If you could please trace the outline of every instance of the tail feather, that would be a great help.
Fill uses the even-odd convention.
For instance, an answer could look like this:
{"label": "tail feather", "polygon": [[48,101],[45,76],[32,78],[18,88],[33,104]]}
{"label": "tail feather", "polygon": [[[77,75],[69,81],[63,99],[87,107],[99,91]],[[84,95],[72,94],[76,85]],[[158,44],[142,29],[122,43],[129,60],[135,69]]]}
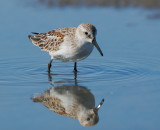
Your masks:
{"label": "tail feather", "polygon": [[34,42],[37,42],[41,40],[41,38],[33,37],[31,35],[30,39]]}
{"label": "tail feather", "polygon": [[[36,41],[41,40],[39,38],[35,38],[31,35],[28,35],[28,38],[31,40],[35,40]],[[36,35],[41,33],[34,32],[30,32],[33,34],[37,34]]]}
{"label": "tail feather", "polygon": [[31,98],[33,101],[34,102],[43,102],[43,99],[42,98],[37,96],[36,98],[36,96]]}
{"label": "tail feather", "polygon": [[43,51],[45,48],[46,44],[44,39],[42,38],[45,38],[45,34],[41,33],[36,34],[38,33],[33,33],[36,35],[28,35],[28,37],[32,42],[34,45],[39,46],[39,49],[40,47]]}
{"label": "tail feather", "polygon": [[37,42],[41,40],[41,36],[35,35],[28,35],[28,38],[33,42]]}
{"label": "tail feather", "polygon": [[38,34],[40,33],[34,32],[30,32],[33,34]]}
{"label": "tail feather", "polygon": [[28,35],[28,37],[31,41],[31,36],[33,35]]}

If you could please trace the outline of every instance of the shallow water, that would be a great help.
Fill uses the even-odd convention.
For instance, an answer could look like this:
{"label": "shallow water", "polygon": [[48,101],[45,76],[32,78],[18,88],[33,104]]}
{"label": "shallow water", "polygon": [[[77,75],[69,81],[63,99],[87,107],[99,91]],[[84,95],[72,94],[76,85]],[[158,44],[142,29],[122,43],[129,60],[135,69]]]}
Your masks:
{"label": "shallow water", "polygon": [[[35,8],[17,0],[11,1],[0,1],[0,24],[1,31],[0,66],[0,129],[56,129],[84,129],[77,120],[59,115],[45,107],[40,103],[34,103],[31,98],[36,94],[40,94],[47,90],[54,84],[54,87],[65,86],[78,86],[82,86],[87,89],[94,95],[96,107],[103,97],[105,101],[99,111],[99,121],[96,126],[84,128],[88,129],[160,129],[159,119],[160,115],[160,50],[159,52],[160,44],[160,24],[159,19],[149,20],[147,16],[155,12],[154,10],[146,10],[139,8],[127,8],[123,9],[107,8],[72,8],[68,7],[63,9],[38,7]],[[77,80],[74,79],[73,67],[73,63],[67,63],[56,61],[53,62],[51,76],[48,76],[47,69],[47,65],[50,59],[47,53],[41,51],[29,41],[27,36],[31,31],[46,32],[55,28],[72,26],[76,26],[84,22],[89,22],[95,25],[98,29],[97,40],[105,56],[101,57],[95,48],[91,55],[86,59],[78,63],[78,69]]]}

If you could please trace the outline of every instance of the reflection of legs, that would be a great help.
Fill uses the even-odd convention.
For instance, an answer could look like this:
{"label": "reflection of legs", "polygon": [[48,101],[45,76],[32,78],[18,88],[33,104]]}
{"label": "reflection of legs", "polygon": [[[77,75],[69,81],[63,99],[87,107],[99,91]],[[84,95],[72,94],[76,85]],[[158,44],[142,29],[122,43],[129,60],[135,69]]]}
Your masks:
{"label": "reflection of legs", "polygon": [[78,85],[77,80],[77,72],[74,72],[74,79],[75,87],[79,86]]}
{"label": "reflection of legs", "polygon": [[52,77],[50,72],[48,72],[48,80],[51,81],[52,81]]}
{"label": "reflection of legs", "polygon": [[77,72],[77,62],[75,62],[74,65],[74,72]]}
{"label": "reflection of legs", "polygon": [[53,88],[54,86],[54,82],[52,80],[52,76],[50,72],[48,72],[48,79],[50,83],[52,86]]}
{"label": "reflection of legs", "polygon": [[75,62],[74,65],[74,79],[77,79],[77,62]]}
{"label": "reflection of legs", "polygon": [[52,65],[51,65],[53,60],[52,58],[48,64],[48,71],[50,74],[50,69]]}
{"label": "reflection of legs", "polygon": [[77,71],[74,71],[74,79],[77,79]]}

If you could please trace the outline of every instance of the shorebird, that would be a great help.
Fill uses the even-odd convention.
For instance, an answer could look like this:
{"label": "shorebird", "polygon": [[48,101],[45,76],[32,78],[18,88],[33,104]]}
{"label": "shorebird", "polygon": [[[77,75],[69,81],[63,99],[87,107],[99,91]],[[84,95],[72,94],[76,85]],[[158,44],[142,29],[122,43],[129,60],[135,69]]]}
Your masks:
{"label": "shorebird", "polygon": [[99,119],[98,112],[99,109],[102,105],[104,101],[104,98],[96,108],[95,105],[95,100],[94,96],[87,88],[80,86],[76,86],[72,85],[74,86],[62,86],[52,87],[50,88],[40,95],[36,95],[31,99],[35,102],[39,102],[43,104],[44,106],[60,115],[69,117],[74,119],[78,119],[78,120],[82,126],[92,126],[98,123]]}
{"label": "shorebird", "polygon": [[36,35],[30,35],[28,36],[31,41],[32,41],[34,45],[38,46],[42,50],[47,51],[51,57],[51,59],[49,63],[48,64],[48,72],[50,72],[51,65],[53,60],[58,60],[66,62],[74,62],[74,72],[77,72],[77,62],[84,59],[89,56],[92,51],[94,46],[95,46],[101,55],[102,57],[103,55],[103,54],[99,46],[96,41],[96,35],[97,31],[95,27],[91,24],[87,23],[82,23],[84,24],[81,24],[77,27],[60,28],[50,31],[46,33],[39,33],[31,32]]}

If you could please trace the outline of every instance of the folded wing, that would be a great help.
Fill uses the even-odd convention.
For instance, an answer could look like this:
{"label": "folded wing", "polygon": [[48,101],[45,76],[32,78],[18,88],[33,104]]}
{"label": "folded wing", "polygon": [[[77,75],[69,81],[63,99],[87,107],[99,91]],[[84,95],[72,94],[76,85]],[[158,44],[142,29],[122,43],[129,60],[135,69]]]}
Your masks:
{"label": "folded wing", "polygon": [[36,35],[30,35],[28,36],[31,41],[32,41],[34,45],[38,46],[42,50],[49,52],[50,51],[55,51],[59,50],[60,45],[64,40],[64,36],[61,32],[54,30],[51,31],[46,33],[36,33],[34,32],[32,33]]}

